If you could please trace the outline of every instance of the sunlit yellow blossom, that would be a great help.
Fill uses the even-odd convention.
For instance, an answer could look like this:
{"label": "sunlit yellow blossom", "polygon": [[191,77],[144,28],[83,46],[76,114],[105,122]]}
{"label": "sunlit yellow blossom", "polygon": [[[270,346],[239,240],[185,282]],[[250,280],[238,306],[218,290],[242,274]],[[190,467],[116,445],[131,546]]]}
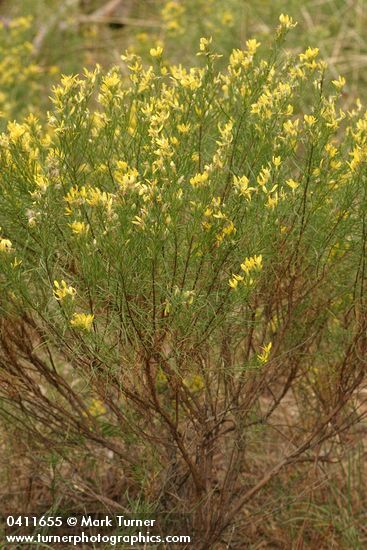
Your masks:
{"label": "sunlit yellow blossom", "polygon": [[299,187],[300,183],[292,179],[288,179],[287,181],[286,179],[286,184],[293,190],[297,189]]}
{"label": "sunlit yellow blossom", "polygon": [[201,37],[200,39],[199,48],[201,52],[205,52],[208,48],[212,41],[212,40],[211,36],[210,38]]}
{"label": "sunlit yellow blossom", "polygon": [[202,75],[203,73],[201,69],[195,68],[190,68],[189,72],[180,65],[178,66],[171,66],[171,73],[172,77],[178,81],[180,85],[193,91],[194,91],[201,87],[202,83]]}
{"label": "sunlit yellow blossom", "polygon": [[259,48],[261,44],[255,39],[250,39],[246,41],[246,44],[248,52],[250,55],[254,55],[255,54],[257,49]]}
{"label": "sunlit yellow blossom", "polygon": [[74,187],[71,187],[64,199],[69,205],[79,205],[83,203],[87,195],[87,191],[84,185],[80,188],[76,186],[72,186]]}
{"label": "sunlit yellow blossom", "polygon": [[139,175],[138,171],[134,168],[130,169],[125,161],[118,161],[116,164],[118,168],[114,172],[114,177],[117,183],[119,184],[123,191],[133,188],[138,181],[138,177]]}
{"label": "sunlit yellow blossom", "polygon": [[244,64],[243,63],[245,59],[245,52],[239,49],[234,49],[230,55],[230,60],[229,58],[230,66],[230,67],[235,68],[242,64]]}
{"label": "sunlit yellow blossom", "polygon": [[218,125],[219,133],[220,133],[221,139],[216,141],[217,144],[222,147],[228,146],[232,143],[233,139],[233,135],[232,133],[233,127],[233,123],[230,119],[224,126]]}
{"label": "sunlit yellow blossom", "polygon": [[357,144],[349,154],[352,158],[352,159],[348,164],[353,172],[359,167],[361,163],[366,161],[367,157],[367,149],[366,147],[362,148],[362,147],[358,145]]}
{"label": "sunlit yellow blossom", "polygon": [[142,228],[140,229],[145,229],[145,220],[140,216],[134,216],[134,217],[131,223],[136,226]]}
{"label": "sunlit yellow blossom", "polygon": [[281,164],[282,160],[280,156],[273,156],[272,158],[272,162],[275,167],[275,168],[279,168]]}
{"label": "sunlit yellow blossom", "polygon": [[288,15],[282,13],[279,17],[279,21],[282,28],[286,29],[290,29],[295,27],[297,24],[297,22],[294,22],[292,18]]}
{"label": "sunlit yellow blossom", "polygon": [[209,176],[207,172],[202,172],[204,173],[199,173],[194,176],[190,178],[190,183],[193,187],[197,187],[202,185],[206,183],[208,179]]}
{"label": "sunlit yellow blossom", "polygon": [[163,52],[163,48],[160,46],[155,47],[157,48],[151,48],[150,51],[150,55],[153,57],[161,57]]}
{"label": "sunlit yellow blossom", "polygon": [[102,82],[104,84],[101,86],[106,88],[104,89],[112,90],[116,88],[121,82],[120,76],[115,71],[103,77]]}
{"label": "sunlit yellow blossom", "polygon": [[301,61],[307,61],[305,62],[311,61],[317,57],[319,53],[319,48],[314,48],[308,47],[305,52],[304,52],[298,55]]}
{"label": "sunlit yellow blossom", "polygon": [[[236,229],[234,224],[230,219],[223,228],[216,236],[216,240],[218,245],[220,245],[225,238],[229,236],[233,233],[236,233]],[[215,213],[213,217],[218,217]]]}
{"label": "sunlit yellow blossom", "polygon": [[275,193],[271,195],[270,193],[268,196],[267,201],[265,204],[266,207],[271,209],[275,208],[279,201],[279,197],[278,192],[275,192]]}
{"label": "sunlit yellow blossom", "polygon": [[229,279],[228,284],[232,289],[236,289],[238,286],[238,284],[244,280],[244,277],[240,275],[233,274],[231,279]]}
{"label": "sunlit yellow blossom", "polygon": [[111,210],[113,200],[113,196],[109,193],[103,192],[98,188],[88,188],[87,191],[86,202],[91,206],[97,206],[101,205],[107,208],[107,210]]}
{"label": "sunlit yellow blossom", "polygon": [[337,80],[333,80],[332,83],[335,87],[339,90],[343,88],[346,82],[346,79],[344,77],[340,76],[339,76]]}
{"label": "sunlit yellow blossom", "polygon": [[27,130],[25,126],[14,121],[15,122],[8,122],[8,126],[7,127],[10,139],[15,142],[19,140],[25,133]]}
{"label": "sunlit yellow blossom", "polygon": [[74,298],[74,297],[76,293],[76,289],[72,286],[68,286],[64,280],[61,280],[61,285],[56,279],[54,282],[54,288],[53,292],[56,299],[56,300],[61,301],[68,297]]}
{"label": "sunlit yellow blossom", "polygon": [[257,183],[261,186],[265,186],[270,180],[271,176],[271,172],[269,168],[264,167],[261,171],[257,178]]}
{"label": "sunlit yellow blossom", "polygon": [[309,115],[305,114],[304,117],[304,119],[307,125],[311,127],[312,126],[317,122],[317,120],[313,115]]}
{"label": "sunlit yellow blossom", "polygon": [[308,69],[313,70],[314,70],[318,68],[323,68],[326,66],[324,62],[320,61],[319,64],[316,60],[316,56],[317,57],[319,53],[319,49],[318,48],[314,48],[308,47],[305,52],[299,54],[300,61],[304,64],[302,65]]}
{"label": "sunlit yellow blossom", "polygon": [[185,134],[189,132],[191,128],[191,125],[189,124],[178,124],[177,127],[178,131],[183,134]]}
{"label": "sunlit yellow blossom", "polygon": [[252,257],[247,257],[241,265],[241,269],[248,275],[251,271],[256,270],[261,270],[262,268],[262,255],[256,255]]}
{"label": "sunlit yellow blossom", "polygon": [[289,74],[292,79],[301,79],[301,80],[305,79],[306,75],[305,69],[300,66],[296,65],[297,66],[291,66],[289,69]]}
{"label": "sunlit yellow blossom", "polygon": [[339,170],[341,168],[342,164],[342,162],[341,161],[331,160],[330,164],[330,168],[334,170]]}
{"label": "sunlit yellow blossom", "polygon": [[296,119],[296,120],[292,122],[293,121],[289,120],[283,123],[283,129],[286,135],[291,136],[297,136],[298,132],[299,119]]}
{"label": "sunlit yellow blossom", "polygon": [[237,191],[248,199],[251,199],[251,194],[256,190],[252,187],[249,187],[249,179],[245,176],[240,177],[234,176],[233,183],[234,186]]}
{"label": "sunlit yellow blossom", "polygon": [[260,96],[256,102],[251,105],[251,114],[257,114],[261,116],[266,119],[270,118],[273,113],[272,107],[273,105],[273,95],[269,90],[265,90]]}
{"label": "sunlit yellow blossom", "polygon": [[10,252],[12,249],[12,242],[8,239],[0,238],[0,253],[3,252]]}
{"label": "sunlit yellow blossom", "polygon": [[72,319],[70,320],[70,324],[74,327],[81,330],[90,331],[92,327],[94,318],[94,314],[74,313]]}
{"label": "sunlit yellow blossom", "polygon": [[89,228],[90,227],[86,225],[85,222],[75,221],[69,224],[68,224],[74,234],[80,235],[85,234],[88,232]]}

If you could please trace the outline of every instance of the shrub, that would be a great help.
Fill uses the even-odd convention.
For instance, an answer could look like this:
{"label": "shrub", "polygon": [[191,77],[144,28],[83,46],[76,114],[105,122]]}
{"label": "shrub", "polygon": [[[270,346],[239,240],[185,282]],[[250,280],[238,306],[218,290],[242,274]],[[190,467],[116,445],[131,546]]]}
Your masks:
{"label": "shrub", "polygon": [[[200,39],[199,67],[167,66],[161,48],[151,48],[153,66],[145,67],[133,53],[122,57],[129,70],[129,83],[125,84],[118,66],[103,75],[99,69],[79,76],[65,76],[53,90],[53,107],[46,127],[30,115],[22,124],[10,123],[1,138],[1,299],[1,412],[28,447],[62,464],[57,473],[70,483],[80,459],[99,472],[94,481],[88,476],[92,494],[103,503],[108,495],[99,494],[103,470],[110,468],[119,491],[107,502],[125,506],[134,498],[157,510],[189,512],[199,547],[211,548],[241,516],[240,511],[250,503],[254,515],[263,491],[282,471],[337,458],[342,433],[359,420],[357,392],[365,379],[366,323],[365,309],[366,191],[367,118],[360,104],[346,114],[338,105],[343,78],[329,82],[315,47],[295,57],[286,56],[281,47],[293,20],[283,15],[269,56],[260,57],[258,41],[248,39],[245,50],[233,50],[226,71],[218,72],[210,39]],[[85,498],[81,485],[75,482],[72,498]]]}

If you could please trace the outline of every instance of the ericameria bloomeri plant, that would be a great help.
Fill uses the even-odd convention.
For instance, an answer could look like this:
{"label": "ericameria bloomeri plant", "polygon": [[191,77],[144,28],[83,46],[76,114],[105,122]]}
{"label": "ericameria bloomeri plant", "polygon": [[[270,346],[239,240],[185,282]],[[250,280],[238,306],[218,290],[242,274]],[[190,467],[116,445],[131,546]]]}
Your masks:
{"label": "ericameria bloomeri plant", "polygon": [[[100,503],[106,502],[102,481],[107,470],[120,490],[108,495],[109,505],[126,506],[134,500],[153,511],[185,511],[198,548],[211,548],[226,537],[235,521],[246,531],[250,517],[271,500],[270,487],[286,470],[309,471],[316,456],[338,456],[339,436],[359,419],[357,391],[365,381],[366,323],[366,193],[367,115],[359,101],[347,112],[342,109],[341,92],[346,83],[342,77],[332,80],[315,46],[291,58],[282,48],[287,31],[295,25],[290,17],[282,15],[271,52],[263,56],[260,43],[253,38],[231,53],[225,70],[218,71],[215,47],[209,37],[200,40],[197,67],[168,66],[163,48],[152,47],[150,67],[131,52],[122,57],[123,69],[85,71],[83,75],[64,76],[52,92],[53,108],[45,125],[31,115],[21,123],[10,123],[0,139],[0,223],[1,307],[0,373],[1,411],[32,448],[51,454],[58,482],[65,483],[77,503],[87,491]],[[90,487],[74,479],[89,467]]]}

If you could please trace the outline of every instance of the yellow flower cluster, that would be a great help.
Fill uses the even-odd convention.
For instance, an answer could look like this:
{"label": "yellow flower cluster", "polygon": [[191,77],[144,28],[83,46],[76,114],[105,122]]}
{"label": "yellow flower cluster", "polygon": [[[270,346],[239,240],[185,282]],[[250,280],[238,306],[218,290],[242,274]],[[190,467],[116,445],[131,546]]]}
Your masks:
{"label": "yellow flower cluster", "polygon": [[88,409],[89,412],[92,416],[97,417],[101,416],[105,414],[106,414],[107,410],[103,402],[99,399],[93,399]]}
{"label": "yellow flower cluster", "polygon": [[85,222],[76,220],[71,223],[68,224],[72,231],[75,235],[85,235],[89,232],[89,227]]}
{"label": "yellow flower cluster", "polygon": [[194,187],[202,186],[203,185],[208,181],[209,175],[207,172],[202,172],[204,173],[199,173],[194,176],[190,178],[190,184]]}
{"label": "yellow flower cluster", "polygon": [[247,257],[241,265],[241,269],[244,273],[244,275],[238,274],[233,274],[228,283],[231,289],[237,289],[239,283],[246,282],[250,287],[254,281],[251,274],[261,271],[263,266],[262,261],[262,255],[256,255],[252,257]]}
{"label": "yellow flower cluster", "polygon": [[0,239],[0,252],[10,252],[12,249],[12,243],[9,239],[1,238]]}
{"label": "yellow flower cluster", "polygon": [[261,348],[262,349],[262,353],[257,355],[257,357],[262,365],[268,362],[269,360],[271,350],[272,346],[272,342],[269,342],[269,343]]}
{"label": "yellow flower cluster", "polygon": [[246,199],[250,200],[252,194],[255,190],[255,188],[251,187],[249,187],[249,180],[246,176],[242,176],[240,177],[234,176],[233,181],[233,185],[237,192],[245,197]]}
{"label": "yellow flower cluster", "polygon": [[90,331],[93,325],[94,317],[94,315],[92,314],[78,313],[74,313],[72,318],[70,321],[70,325],[75,328],[78,329],[86,331]]}
{"label": "yellow flower cluster", "polygon": [[63,198],[68,205],[66,209],[66,215],[72,215],[72,206],[80,206],[84,204],[94,207],[101,206],[105,208],[108,213],[111,213],[113,203],[114,195],[103,191],[97,187],[83,186],[79,187],[74,185]]}
{"label": "yellow flower cluster", "polygon": [[54,288],[53,292],[56,299],[56,300],[61,301],[69,297],[73,299],[74,299],[76,293],[76,289],[72,286],[68,286],[66,282],[62,279],[60,284],[56,279],[54,282]]}

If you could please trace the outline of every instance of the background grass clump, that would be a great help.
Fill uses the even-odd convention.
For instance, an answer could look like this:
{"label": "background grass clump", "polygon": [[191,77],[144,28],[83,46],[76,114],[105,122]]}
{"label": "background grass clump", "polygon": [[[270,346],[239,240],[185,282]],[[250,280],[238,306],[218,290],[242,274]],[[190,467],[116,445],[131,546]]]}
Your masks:
{"label": "background grass clump", "polygon": [[[5,129],[0,138],[0,324],[0,403],[5,457],[18,455],[19,478],[2,467],[5,506],[11,508],[82,510],[89,506],[102,511],[183,512],[198,548],[247,547],[263,543],[271,547],[363,547],[363,493],[352,488],[363,485],[363,445],[357,432],[363,430],[366,338],[366,306],[365,297],[367,112],[342,75],[327,66],[316,43],[302,48],[292,16],[281,15],[271,38],[266,31],[242,39],[239,2],[229,2],[225,13],[211,10],[193,26],[195,2],[166,2],[156,12],[156,3],[145,6],[161,25],[147,37],[135,33],[123,57],[96,59],[102,63],[62,76],[53,85],[50,99],[36,94],[37,110],[29,97],[30,114],[21,119],[26,83],[32,73],[30,89],[36,91],[35,74],[45,86],[56,62],[47,43],[48,25],[27,50],[41,70],[23,71],[19,94],[6,89]],[[79,3],[63,4],[67,27],[54,18],[52,30],[71,33],[84,54],[89,33],[117,33],[125,41],[130,18],[142,26],[137,5],[119,17],[120,27],[86,30],[85,25],[102,24],[91,3],[76,26]]]}

